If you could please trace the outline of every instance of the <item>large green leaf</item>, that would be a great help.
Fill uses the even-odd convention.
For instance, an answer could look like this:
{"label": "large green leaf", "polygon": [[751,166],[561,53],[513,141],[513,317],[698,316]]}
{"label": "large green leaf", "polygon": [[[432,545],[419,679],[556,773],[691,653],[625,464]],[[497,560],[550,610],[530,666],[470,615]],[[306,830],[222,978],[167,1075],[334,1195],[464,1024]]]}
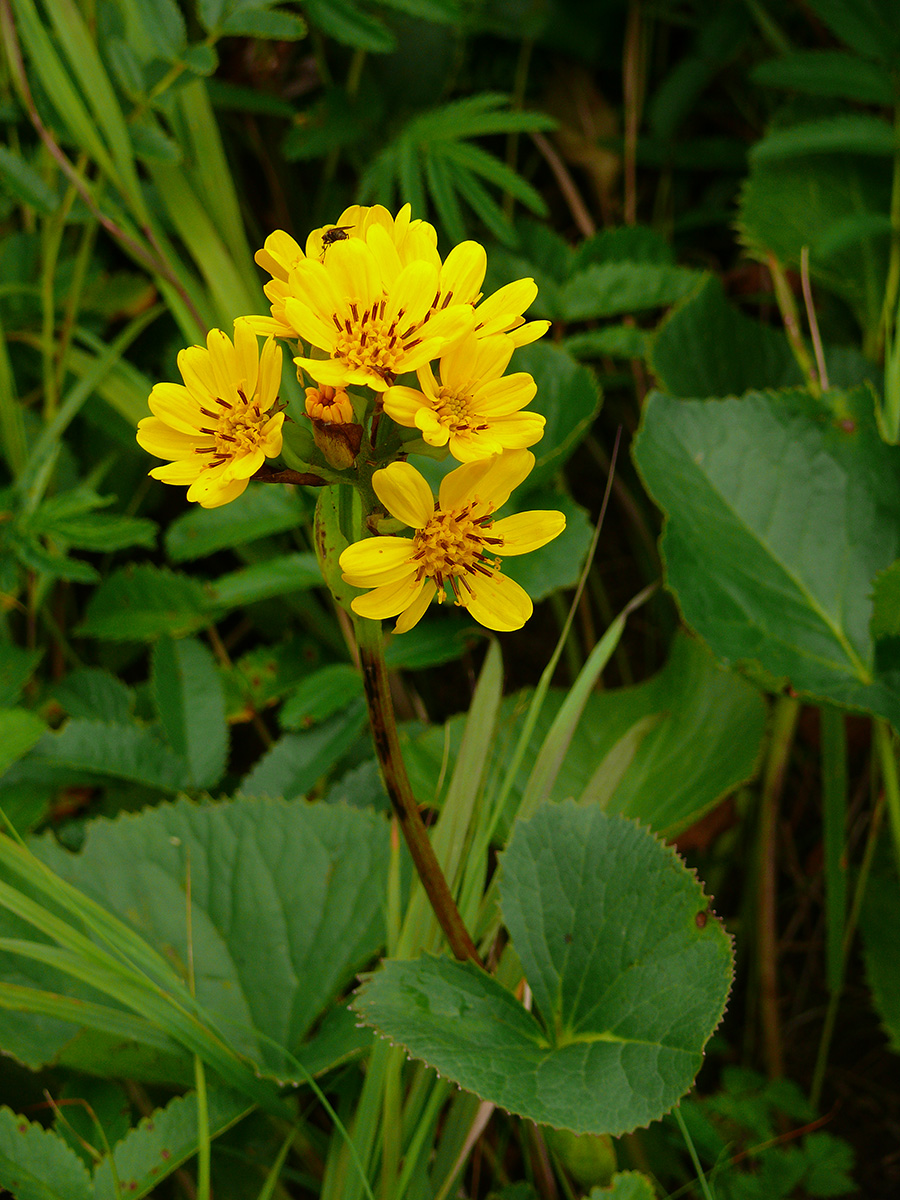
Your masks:
{"label": "large green leaf", "polygon": [[285,734],[242,781],[241,790],[246,795],[299,799],[305,797],[321,777],[325,775],[359,738],[366,724],[365,702],[358,697],[340,712],[305,732]]}
{"label": "large green leaf", "polygon": [[123,779],[171,793],[192,786],[187,762],[170,750],[148,730],[133,723],[115,724],[94,720],[72,719],[58,731],[46,731],[11,774],[10,781],[20,778],[55,782],[61,787],[113,778]]}
{"label": "large green leaf", "polygon": [[675,308],[658,329],[652,345],[651,364],[661,386],[672,395],[681,397],[718,396],[742,393],[752,388],[778,387],[802,383],[802,378],[786,337],[782,332],[745,316],[727,302],[719,277],[709,275],[691,296]]}
{"label": "large green leaf", "polygon": [[85,618],[78,631],[81,635],[112,640],[152,639],[162,634],[178,635],[199,628],[208,622],[209,595],[200,583],[188,576],[155,567],[149,564],[127,567],[114,573],[97,588],[89,601]]}
{"label": "large green leaf", "polygon": [[291,530],[300,525],[308,511],[301,494],[294,489],[271,486],[248,488],[244,494],[228,504],[209,510],[196,505],[172,522],[166,533],[165,544],[169,558],[175,563],[195,559],[270,535]]}
{"label": "large green leaf", "polygon": [[568,804],[544,806],[529,820],[519,822],[501,861],[501,908],[540,1015],[530,1013],[494,979],[471,964],[427,957],[412,962],[390,961],[367,981],[354,1003],[367,1022],[465,1088],[502,1107],[536,1121],[582,1133],[622,1133],[662,1116],[687,1091],[702,1061],[702,1048],[721,1018],[731,981],[731,945],[719,922],[710,916],[701,886],[671,850],[633,822]]}
{"label": "large green leaf", "polygon": [[90,1178],[82,1161],[57,1134],[4,1107],[0,1109],[0,1186],[8,1190],[15,1200],[94,1200]]}
{"label": "large green leaf", "polygon": [[831,394],[831,411],[802,392],[750,393],[741,400],[679,401],[657,392],[648,399],[634,456],[650,493],[667,517],[662,543],[668,582],[688,623],[708,641],[719,658],[729,662],[749,660],[799,692],[879,714],[900,725],[900,677],[877,666],[870,631],[872,579],[896,559],[900,550],[900,449],[883,444],[875,428],[870,391],[864,387],[848,394]]}
{"label": "large green leaf", "polygon": [[760,63],[750,74],[754,82],[765,85],[788,88],[814,95],[828,96],[887,106],[893,103],[893,87],[890,72],[883,67],[859,57],[839,50],[802,50]]}
{"label": "large green leaf", "polygon": [[294,553],[267,559],[242,568],[220,577],[210,584],[211,602],[217,608],[233,608],[302,590],[322,584],[322,577],[315,555],[311,553]]}
{"label": "large green leaf", "polygon": [[[709,652],[696,640],[680,634],[662,671],[638,686],[592,693],[562,764],[552,796],[558,799],[573,798],[642,820],[658,832],[673,836],[694,822],[719,799],[753,775],[766,718],[765,705],[757,690],[730,672],[717,668]],[[449,721],[449,738],[439,726],[403,748],[417,796],[430,803],[439,777],[453,766],[460,742],[463,717]],[[550,690],[510,794],[507,820],[514,816],[541,745],[566,696],[563,691]],[[502,775],[517,740],[525,705],[519,695],[504,701],[491,771]]]}
{"label": "large green leaf", "polygon": [[579,321],[643,311],[672,304],[689,293],[699,281],[700,273],[692,269],[665,264],[617,261],[591,264],[570,278],[560,289],[558,303],[561,317],[568,321]]}
{"label": "large green leaf", "polygon": [[211,787],[218,783],[225,769],[228,750],[228,731],[225,719],[225,704],[222,680],[212,655],[205,645],[193,638],[174,640],[165,636],[155,644],[152,660],[152,685],[157,712],[170,746],[187,763],[193,787]]}
{"label": "large green leaf", "polygon": [[[82,852],[71,856],[50,840],[36,844],[40,856],[63,877],[134,926],[154,946],[167,948],[169,958],[185,972],[192,957],[197,1001],[220,1021],[233,1046],[277,1078],[293,1078],[289,1055],[298,1051],[314,1022],[357,970],[377,952],[385,933],[381,898],[385,891],[389,844],[386,824],[372,813],[337,806],[242,800],[199,806],[183,800],[115,820],[90,823]],[[192,949],[188,947],[187,888],[190,879]]]}

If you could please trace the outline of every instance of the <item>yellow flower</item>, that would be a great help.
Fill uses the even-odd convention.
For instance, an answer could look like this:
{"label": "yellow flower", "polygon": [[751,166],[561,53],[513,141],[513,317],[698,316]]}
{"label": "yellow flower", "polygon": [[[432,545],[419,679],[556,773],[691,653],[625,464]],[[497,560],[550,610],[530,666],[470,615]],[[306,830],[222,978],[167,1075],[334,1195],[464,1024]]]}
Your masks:
{"label": "yellow flower", "polygon": [[343,211],[334,225],[324,226],[311,232],[306,241],[305,251],[287,232],[278,230],[268,236],[262,249],[255,254],[255,261],[273,277],[263,288],[271,304],[271,317],[249,317],[256,332],[295,339],[297,333],[287,320],[285,313],[285,300],[292,295],[304,298],[291,282],[291,273],[304,258],[324,262],[329,247],[339,241],[355,238],[366,240],[370,230],[378,226],[386,233],[403,266],[419,258],[441,267],[436,248],[436,230],[427,222],[411,219],[411,205],[403,206],[395,219],[382,205],[368,207],[353,205]]}
{"label": "yellow flower", "polygon": [[185,384],[159,383],[152,390],[148,404],[154,415],[138,422],[137,442],[151,454],[174,461],[149,471],[151,476],[169,484],[190,485],[186,498],[210,509],[236,499],[246,488],[250,477],[262,466],[266,458],[281,453],[283,411],[270,412],[276,402],[281,378],[282,354],[273,338],[267,339],[260,353],[257,338],[246,319],[238,319],[234,326],[234,343],[219,329],[209,331],[206,348],[195,346],[180,351],[177,362]]}
{"label": "yellow flower", "polygon": [[330,243],[323,262],[303,258],[291,272],[289,282],[291,293],[284,301],[285,319],[296,335],[328,354],[329,358],[298,357],[293,361],[321,385],[340,387],[356,383],[381,392],[393,384],[396,375],[415,370],[440,354],[446,344],[464,335],[472,327],[472,309],[466,304],[451,303],[436,313],[431,306],[438,288],[438,269],[433,264],[418,258],[404,265],[385,228],[375,224],[365,239],[348,238]]}
{"label": "yellow flower", "polygon": [[345,391],[326,386],[320,388],[305,388],[305,407],[307,414],[312,420],[326,423],[349,424],[356,422],[351,402]]}
{"label": "yellow flower", "polygon": [[[430,265],[437,274],[427,316],[433,318],[452,306],[467,305],[475,310],[474,329],[480,338],[505,333],[517,347],[540,338],[550,326],[548,320],[526,322],[523,314],[536,298],[538,288],[530,277],[512,282],[483,300],[481,290],[487,267],[486,251],[478,242],[466,241],[453,248],[443,263],[437,251],[435,227],[422,220],[412,220],[409,203],[394,217],[382,206],[352,206],[344,210],[334,225],[324,226],[310,233],[304,250],[286,231],[274,231],[254,258],[273,278],[263,287],[271,305],[271,317],[249,317],[255,332],[289,338],[303,337],[322,349],[329,349],[313,339],[298,326],[298,312],[288,313],[291,298],[310,308],[310,289],[318,278],[303,268],[312,262],[331,267],[334,246],[354,240],[371,248],[382,276],[382,286],[389,295],[401,271],[415,263]],[[379,389],[371,378],[354,380]],[[319,382],[335,382],[312,373]],[[334,308],[326,314],[326,324],[334,314]]]}
{"label": "yellow flower", "polygon": [[542,336],[550,328],[550,322],[545,320],[526,322],[523,314],[534,301],[538,293],[537,285],[531,277],[510,282],[483,301],[480,289],[483,283],[487,265],[486,253],[478,242],[468,241],[459,244],[449,253],[441,268],[438,294],[434,302],[437,309],[451,301],[469,303],[475,310],[474,333],[480,338],[503,333],[509,337],[514,347],[525,345]]}
{"label": "yellow flower", "polygon": [[499,454],[508,449],[523,449],[536,443],[543,435],[545,418],[538,413],[520,411],[535,397],[536,386],[531,375],[520,371],[501,379],[515,347],[508,336],[477,337],[473,332],[443,354],[440,360],[440,384],[427,364],[417,372],[422,391],[403,386],[393,386],[384,393],[384,411],[401,425],[420,429],[426,442],[434,446],[449,445],[450,453],[460,462],[469,462]]}
{"label": "yellow flower", "polygon": [[465,464],[444,477],[436,505],[426,479],[407,462],[395,462],[373,475],[374,490],[387,510],[415,530],[413,538],[377,536],[351,544],[339,557],[344,581],[354,587],[375,589],[351,601],[354,612],[372,620],[400,615],[395,631],[406,632],[418,622],[435,596],[443,603],[449,590],[456,604],[466,607],[477,621],[495,631],[519,629],[532,614],[533,605],[524,588],[500,573],[500,556],[517,555],[539,548],[560,534],[566,525],[562,512],[530,511],[495,520],[493,515],[534,467],[534,457],[528,450],[515,450],[491,459]]}

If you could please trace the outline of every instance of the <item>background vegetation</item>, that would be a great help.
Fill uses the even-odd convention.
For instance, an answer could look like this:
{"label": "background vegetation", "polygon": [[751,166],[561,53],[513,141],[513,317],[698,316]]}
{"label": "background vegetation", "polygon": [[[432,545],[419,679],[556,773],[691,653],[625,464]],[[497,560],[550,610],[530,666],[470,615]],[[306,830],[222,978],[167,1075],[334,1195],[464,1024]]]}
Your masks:
{"label": "background vegetation", "polygon": [[[900,278],[900,27],[891,1],[645,0],[0,0],[5,57],[0,66],[0,451],[0,808],[36,858],[5,838],[0,856],[0,1181],[16,1198],[186,1196],[241,1197],[362,1197],[364,1176],[386,1197],[700,1196],[739,1200],[850,1194],[893,1197],[900,1182],[897,1050],[900,1046],[900,801],[893,732],[900,727],[900,341],[896,333]],[[268,311],[253,253],[276,227],[300,240],[356,201],[411,209],[437,226],[442,252],[469,236],[488,244],[488,290],[525,275],[541,286],[532,316],[552,319],[552,334],[513,359],[536,377],[548,429],[520,508],[562,508],[568,531],[515,574],[539,604],[532,622],[496,649],[464,618],[441,609],[387,649],[412,783],[432,812],[452,810],[468,772],[494,807],[482,851],[490,860],[537,786],[529,769],[548,745],[560,752],[543,794],[600,803],[672,840],[704,880],[735,943],[736,981],[695,1091],[676,1113],[624,1137],[612,1142],[564,1135],[478,1103],[476,1078],[463,1093],[372,1037],[345,1005],[357,972],[405,945],[409,870],[384,835],[387,805],[372,754],[358,672],[311,549],[312,491],[258,485],[225,509],[199,510],[153,480],[133,434],[155,380],[177,379],[176,352],[243,314]],[[274,921],[318,929],[319,941],[263,968],[247,956]],[[513,764],[525,704],[563,636],[545,707]],[[610,502],[573,623],[565,622],[610,478]],[[616,643],[600,639],[631,598],[663,578]],[[500,902],[509,928],[529,928],[527,903],[509,885]],[[459,714],[474,705],[497,735],[474,748]],[[195,1018],[194,999],[227,1014],[224,1040]],[[302,419],[301,387],[286,371],[282,397]],[[252,857],[259,871],[246,893],[238,867]],[[107,945],[143,972],[139,987]],[[462,891],[470,843],[457,846]],[[185,879],[196,917],[185,927]],[[298,1083],[285,1100],[270,1081]]]}

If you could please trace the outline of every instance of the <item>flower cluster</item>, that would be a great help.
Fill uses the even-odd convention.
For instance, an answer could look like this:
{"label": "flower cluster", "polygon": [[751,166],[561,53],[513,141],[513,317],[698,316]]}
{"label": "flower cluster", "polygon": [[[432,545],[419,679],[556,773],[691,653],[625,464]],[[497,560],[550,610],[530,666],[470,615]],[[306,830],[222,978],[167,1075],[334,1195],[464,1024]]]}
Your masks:
{"label": "flower cluster", "polygon": [[[514,350],[546,333],[548,323],[524,318],[538,291],[532,279],[518,280],[484,298],[481,290],[488,265],[484,248],[472,240],[456,246],[442,261],[433,226],[411,217],[409,204],[395,218],[381,206],[348,208],[334,224],[312,232],[303,248],[283,230],[270,235],[255,259],[272,277],[265,287],[272,314],[236,320],[233,343],[221,330],[211,330],[205,347],[184,349],[177,360],[185,385],[158,383],[149,397],[153,415],[139,423],[138,440],[146,450],[173,461],[150,472],[164,482],[189,484],[188,498],[210,508],[237,498],[268,459],[283,453],[284,415],[277,402],[282,363],[277,337],[295,345],[297,374],[313,381],[305,390],[306,449],[297,458],[324,483],[344,483],[361,489],[374,534],[352,543],[339,558],[345,584],[370,591],[351,600],[353,611],[366,618],[398,617],[396,631],[409,630],[432,602],[450,599],[490,629],[519,629],[533,611],[527,592],[502,572],[502,558],[539,548],[564,530],[564,516],[557,512],[523,512],[497,519],[496,513],[535,465],[531,448],[543,436],[545,417],[527,408],[537,392],[533,378],[522,371],[505,374]],[[416,452],[439,458],[448,454],[462,464],[443,477],[437,496],[406,456]],[[382,533],[385,521],[410,527],[413,537]]]}

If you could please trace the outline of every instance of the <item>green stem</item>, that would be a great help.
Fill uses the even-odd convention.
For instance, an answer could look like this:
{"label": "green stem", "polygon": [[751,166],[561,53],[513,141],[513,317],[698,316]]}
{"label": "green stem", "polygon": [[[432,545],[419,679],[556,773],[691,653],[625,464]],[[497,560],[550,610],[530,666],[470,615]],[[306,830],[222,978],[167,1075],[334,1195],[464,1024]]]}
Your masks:
{"label": "green stem", "polygon": [[821,706],[820,711],[822,755],[823,831],[827,926],[826,956],[828,985],[831,992],[840,992],[843,976],[843,942],[846,913],[846,864],[844,857],[847,808],[847,751],[843,711],[830,706]]}
{"label": "green stem", "polygon": [[463,922],[433,848],[413,794],[402,757],[385,661],[380,621],[357,619],[354,623],[373,738],[386,790],[410,851],[416,869],[436,916],[456,958],[462,961],[470,959],[481,966],[477,950]]}
{"label": "green stem", "polygon": [[888,723],[878,719],[875,724],[876,743],[884,786],[885,799],[898,867],[900,869],[900,786],[893,734]]}
{"label": "green stem", "polygon": [[763,1032],[767,1068],[770,1079],[783,1075],[783,1060],[778,1002],[777,971],[776,859],[778,808],[800,706],[798,701],[790,696],[781,696],[777,700],[773,714],[769,747],[762,788],[759,839],[760,849],[759,862],[758,921],[757,940]]}
{"label": "green stem", "polygon": [[690,1155],[705,1200],[714,1200],[707,1180],[686,1124],[680,1110],[680,1105],[674,1109],[674,1115]]}
{"label": "green stem", "polygon": [[[882,788],[878,795],[869,824],[866,845],[858,872],[850,911],[843,931],[842,950],[842,962],[846,961],[856,929],[878,839],[885,805],[886,788]],[[825,1017],[810,1090],[810,1105],[818,1110],[827,1064],[827,1060],[841,996],[840,991],[832,991]]]}
{"label": "green stem", "polygon": [[821,395],[821,389],[815,367],[803,337],[797,305],[783,267],[771,252],[767,261],[773,283],[776,299],[790,347],[812,394],[817,397]]}

